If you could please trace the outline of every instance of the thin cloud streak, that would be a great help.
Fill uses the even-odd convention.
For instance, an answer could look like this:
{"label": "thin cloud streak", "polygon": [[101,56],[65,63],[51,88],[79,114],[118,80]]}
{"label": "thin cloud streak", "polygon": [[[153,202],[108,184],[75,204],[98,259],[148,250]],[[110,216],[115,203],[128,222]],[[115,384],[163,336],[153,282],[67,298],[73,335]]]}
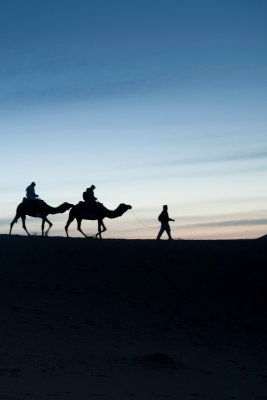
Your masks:
{"label": "thin cloud streak", "polygon": [[[131,174],[129,173],[127,177],[122,177],[112,178],[112,180],[108,180],[108,182],[118,183],[119,182],[128,182],[130,178],[132,182],[140,182],[150,180],[150,181],[155,180],[159,181],[169,179],[167,180],[181,178],[181,179],[185,178],[189,179],[190,178],[210,176],[229,175],[233,174],[233,170],[225,170],[217,171],[212,170],[200,171],[196,169],[195,171],[172,172],[172,173],[167,172],[165,173],[160,172],[157,174],[143,171],[145,172],[138,174],[137,173]],[[235,169],[234,172],[237,174],[244,174],[260,172],[267,172],[267,164],[266,166],[251,168],[245,168]]]}
{"label": "thin cloud streak", "polygon": [[242,219],[240,220],[229,220],[213,222],[202,223],[194,224],[189,224],[181,226],[181,228],[199,228],[226,227],[247,226],[257,226],[266,225],[267,227],[267,219]]}
{"label": "thin cloud streak", "polygon": [[[219,199],[207,200],[208,199],[202,200],[190,201],[190,204],[195,205],[199,205],[203,204],[207,205],[214,204],[234,204],[260,202],[264,202],[266,205],[266,197],[264,196],[247,197],[245,198],[242,197],[238,198],[223,198]],[[185,203],[188,204],[188,202]]]}
{"label": "thin cloud streak", "polygon": [[[12,217],[8,218],[0,218],[0,226],[3,226],[10,225],[12,218]],[[14,219],[14,216],[13,217]]]}
{"label": "thin cloud streak", "polygon": [[235,161],[240,161],[259,160],[267,158],[267,149],[259,149],[254,152],[246,153],[233,154],[223,155],[219,155],[215,157],[205,157],[183,159],[179,159],[167,162],[161,163],[161,165],[168,166],[182,165],[193,164],[202,164],[217,163],[221,163]]}
{"label": "thin cloud streak", "polygon": [[50,101],[57,102],[90,101],[97,99],[118,97],[130,94],[138,94],[152,91],[160,87],[163,88],[170,85],[171,76],[163,69],[156,69],[152,71],[145,68],[142,70],[134,70],[122,68],[118,71],[113,69],[109,74],[104,70],[100,72],[91,71],[86,68],[76,67],[76,73],[70,70],[54,71],[51,73],[43,73],[33,70],[22,76],[11,77],[2,82],[2,88],[0,96],[0,103],[17,103],[24,101],[31,103],[36,101],[43,102]]}

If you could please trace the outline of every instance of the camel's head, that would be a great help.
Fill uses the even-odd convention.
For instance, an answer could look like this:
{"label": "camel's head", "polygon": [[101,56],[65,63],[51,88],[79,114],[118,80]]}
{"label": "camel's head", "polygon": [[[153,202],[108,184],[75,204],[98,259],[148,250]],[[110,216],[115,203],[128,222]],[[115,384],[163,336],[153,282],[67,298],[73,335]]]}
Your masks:
{"label": "camel's head", "polygon": [[122,214],[129,210],[130,209],[132,209],[132,206],[130,205],[126,205],[128,204],[121,203],[118,208]]}

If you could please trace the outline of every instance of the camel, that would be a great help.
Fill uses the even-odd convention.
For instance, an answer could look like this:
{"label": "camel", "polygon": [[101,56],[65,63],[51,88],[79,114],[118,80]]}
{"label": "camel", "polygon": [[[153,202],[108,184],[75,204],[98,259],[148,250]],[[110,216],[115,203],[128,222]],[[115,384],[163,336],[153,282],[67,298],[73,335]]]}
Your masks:
{"label": "camel", "polygon": [[128,210],[132,208],[130,205],[123,204],[123,203],[118,206],[115,210],[110,210],[103,206],[105,205],[97,202],[93,209],[88,205],[86,203],[81,201],[73,207],[70,211],[68,220],[66,224],[65,229],[67,237],[69,237],[68,230],[69,226],[75,218],[77,221],[77,229],[81,232],[84,237],[88,236],[82,231],[81,227],[81,223],[83,219],[88,220],[98,220],[98,232],[96,235],[96,237],[102,238],[101,234],[107,229],[102,220],[107,217],[111,219],[116,218],[121,216]]}
{"label": "camel", "polygon": [[[50,214],[54,214],[63,213],[73,207],[73,204],[65,202],[58,206],[59,207],[54,207],[50,206],[41,200],[25,200],[19,204],[17,208],[15,217],[10,225],[10,230],[9,234],[11,234],[14,223],[16,223],[20,217],[21,219],[23,228],[30,237],[30,235],[26,227],[25,221],[26,219],[26,215],[33,217],[37,217],[42,219],[42,223],[41,227],[42,231],[42,236],[47,236],[49,231],[53,224],[46,218]],[[45,222],[49,223],[49,226],[46,232],[44,232]]]}

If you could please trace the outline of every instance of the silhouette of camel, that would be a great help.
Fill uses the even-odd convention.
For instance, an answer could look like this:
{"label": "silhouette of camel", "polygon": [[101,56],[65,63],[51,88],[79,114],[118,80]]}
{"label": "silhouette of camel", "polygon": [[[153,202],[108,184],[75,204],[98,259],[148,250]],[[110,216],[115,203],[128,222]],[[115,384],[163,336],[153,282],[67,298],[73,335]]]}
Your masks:
{"label": "silhouette of camel", "polygon": [[[44,201],[35,200],[31,201],[24,201],[19,204],[17,208],[15,217],[10,225],[10,231],[9,233],[10,235],[14,224],[21,218],[23,228],[27,233],[30,237],[30,235],[26,227],[25,221],[26,219],[26,215],[33,217],[38,217],[42,219],[42,227],[41,225],[42,232],[42,236],[47,236],[49,231],[52,227],[52,223],[47,219],[47,215],[54,214],[63,213],[73,207],[73,204],[65,202],[57,207],[52,207],[47,204]],[[44,234],[44,230],[45,222],[49,223],[49,227]]]}
{"label": "silhouette of camel", "polygon": [[101,233],[107,230],[102,220],[107,217],[111,219],[116,218],[121,216],[128,210],[132,208],[130,205],[123,204],[123,203],[118,206],[115,210],[110,210],[105,207],[100,203],[96,203],[95,209],[90,209],[86,203],[81,201],[73,207],[70,211],[68,220],[66,224],[65,229],[67,237],[69,237],[68,232],[68,228],[71,223],[75,218],[77,221],[77,229],[86,237],[88,236],[82,231],[81,227],[81,223],[83,219],[88,220],[98,220],[98,232],[95,237],[99,236],[100,239],[102,239]]}

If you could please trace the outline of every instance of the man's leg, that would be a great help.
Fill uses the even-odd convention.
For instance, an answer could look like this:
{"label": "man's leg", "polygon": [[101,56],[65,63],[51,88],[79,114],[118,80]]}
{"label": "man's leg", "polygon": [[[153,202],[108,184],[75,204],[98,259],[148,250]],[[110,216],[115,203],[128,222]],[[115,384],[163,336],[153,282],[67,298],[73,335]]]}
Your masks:
{"label": "man's leg", "polygon": [[171,230],[169,224],[167,224],[165,228],[167,234],[169,238],[169,240],[172,240],[171,234]]}
{"label": "man's leg", "polygon": [[157,236],[157,240],[159,240],[162,235],[164,231],[164,228],[162,224],[159,232]]}

